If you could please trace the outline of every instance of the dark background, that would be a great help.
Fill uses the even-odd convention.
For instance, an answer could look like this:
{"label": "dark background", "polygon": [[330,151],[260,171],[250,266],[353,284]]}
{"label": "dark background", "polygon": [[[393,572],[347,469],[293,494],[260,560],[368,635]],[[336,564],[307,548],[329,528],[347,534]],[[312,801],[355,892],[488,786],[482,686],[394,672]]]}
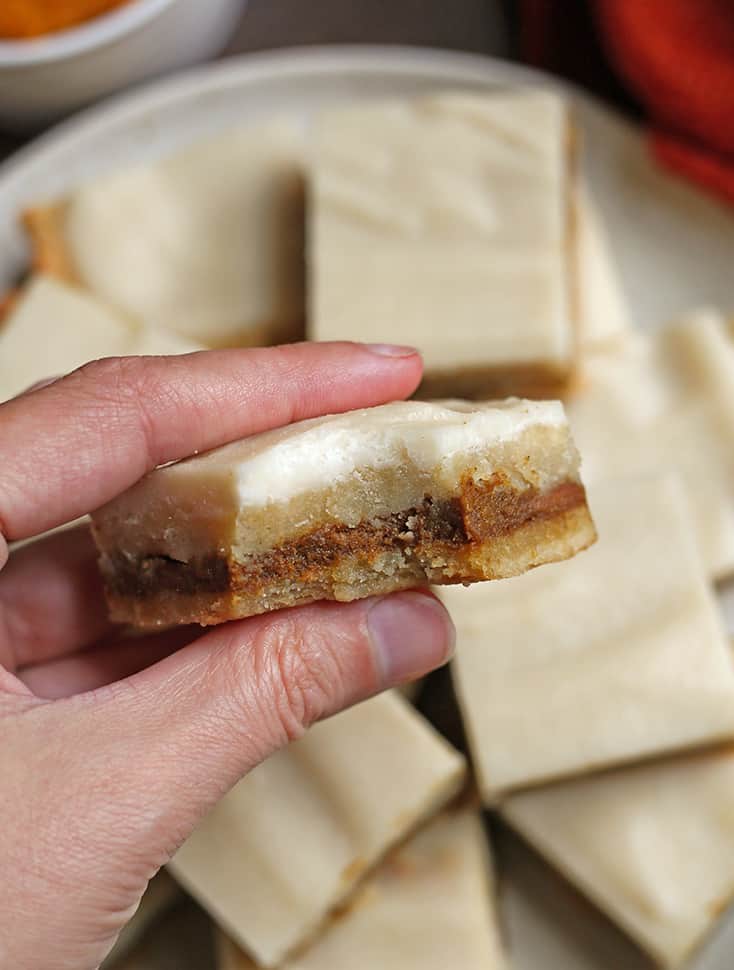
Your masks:
{"label": "dark background", "polygon": [[[566,76],[637,115],[634,103],[607,64],[589,0],[552,0],[250,0],[239,27],[221,57],[291,46],[333,44],[399,44],[451,49],[525,61]],[[0,161],[32,136],[0,131]]]}
{"label": "dark background", "polygon": [[[504,56],[510,52],[503,0],[250,0],[238,30],[222,56],[289,46],[337,43],[388,43],[440,47]],[[20,136],[0,130],[0,161],[29,139],[29,135]],[[509,0],[505,0],[508,7],[514,6]]]}

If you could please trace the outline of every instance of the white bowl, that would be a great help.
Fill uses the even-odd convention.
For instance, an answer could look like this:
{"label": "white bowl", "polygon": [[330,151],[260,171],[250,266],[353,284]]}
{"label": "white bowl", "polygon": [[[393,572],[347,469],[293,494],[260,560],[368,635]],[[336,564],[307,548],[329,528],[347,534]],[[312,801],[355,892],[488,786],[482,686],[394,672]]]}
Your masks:
{"label": "white bowl", "polygon": [[244,10],[247,0],[131,0],[123,6],[73,28],[30,40],[0,41],[0,126],[26,128],[44,124],[94,100],[133,83],[205,60],[217,53],[226,45]]}

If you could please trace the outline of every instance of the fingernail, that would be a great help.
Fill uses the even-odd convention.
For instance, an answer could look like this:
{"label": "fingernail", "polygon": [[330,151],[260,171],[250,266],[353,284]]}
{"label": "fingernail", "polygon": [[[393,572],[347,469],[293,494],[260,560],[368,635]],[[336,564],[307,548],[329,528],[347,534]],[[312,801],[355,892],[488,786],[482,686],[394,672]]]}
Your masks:
{"label": "fingernail", "polygon": [[409,357],[418,353],[417,349],[413,347],[407,346],[377,343],[366,344],[367,349],[379,356],[397,358]]}
{"label": "fingernail", "polygon": [[379,670],[386,686],[396,685],[423,675],[445,663],[453,652],[455,641],[455,628],[445,608],[434,597],[418,591],[409,591],[377,599],[367,613],[367,623]]}

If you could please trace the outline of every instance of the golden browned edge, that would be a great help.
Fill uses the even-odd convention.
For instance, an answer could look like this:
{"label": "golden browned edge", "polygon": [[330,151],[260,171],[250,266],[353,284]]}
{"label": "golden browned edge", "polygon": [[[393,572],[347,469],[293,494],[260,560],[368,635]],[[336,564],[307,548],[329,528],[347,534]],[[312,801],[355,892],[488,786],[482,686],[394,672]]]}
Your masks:
{"label": "golden browned edge", "polygon": [[287,343],[299,342],[305,339],[305,317],[289,321],[271,321],[262,323],[242,329],[242,339],[236,344],[228,341],[222,342],[212,342],[206,345],[216,349],[258,347],[277,345]]}
{"label": "golden browned edge", "polygon": [[81,282],[65,241],[63,225],[66,207],[63,202],[29,207],[22,213],[21,220],[31,242],[31,264],[34,271],[47,274],[63,281],[81,286]]}
{"label": "golden browned edge", "polygon": [[565,396],[569,392],[575,373],[574,369],[558,369],[544,364],[528,364],[524,365],[504,365],[493,367],[484,365],[473,368],[459,368],[448,371],[431,371],[426,374],[413,397],[422,400],[431,400],[457,397],[470,400],[487,400],[516,396],[538,400],[543,400]]}
{"label": "golden browned edge", "polygon": [[[428,577],[414,574],[385,575],[366,567],[360,577],[359,598],[429,585],[449,585],[516,576],[538,566],[570,558],[595,542],[597,535],[588,507],[584,501],[557,514],[528,522],[509,533],[457,547],[453,553],[444,550],[446,564]],[[238,567],[233,568],[228,588],[220,592],[183,593],[167,590],[152,592],[143,597],[117,593],[107,587],[107,599],[112,621],[148,628],[159,628],[188,623],[212,625],[273,610],[306,604],[324,598],[323,584],[328,580],[336,587],[333,574],[351,558],[344,555],[327,574],[312,585],[300,583],[290,590],[281,593],[253,586],[250,579],[238,582]],[[358,596],[334,592],[333,600],[348,601]],[[264,592],[269,597],[267,605],[263,605]]]}
{"label": "golden browned edge", "polygon": [[21,291],[20,287],[14,287],[7,291],[2,295],[0,297],[0,326],[2,324],[20,297]]}
{"label": "golden browned edge", "polygon": [[[64,231],[65,203],[60,202],[47,205],[29,207],[22,213],[21,221],[28,235],[31,246],[31,263],[33,271],[48,275],[91,292],[81,278],[65,239]],[[236,346],[261,346],[299,341],[305,338],[305,317],[286,321],[265,321],[254,327],[243,328],[241,341]],[[224,343],[216,346],[235,346],[234,344]],[[0,320],[2,320],[2,304],[0,304]]]}
{"label": "golden browned edge", "polygon": [[249,957],[231,938],[224,930],[218,929],[216,933],[215,947],[218,970],[255,970],[256,965]]}

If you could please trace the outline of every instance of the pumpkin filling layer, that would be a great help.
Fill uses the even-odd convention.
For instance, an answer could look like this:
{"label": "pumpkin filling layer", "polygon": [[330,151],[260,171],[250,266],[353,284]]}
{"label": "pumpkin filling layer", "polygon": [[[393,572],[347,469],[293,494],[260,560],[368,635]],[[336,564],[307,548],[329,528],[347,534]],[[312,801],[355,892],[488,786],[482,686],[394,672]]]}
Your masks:
{"label": "pumpkin filling layer", "polygon": [[314,580],[323,572],[329,572],[345,557],[355,556],[368,561],[385,552],[396,550],[417,559],[450,552],[461,546],[506,535],[529,522],[549,518],[584,504],[584,487],[575,482],[565,482],[544,494],[533,488],[512,489],[502,480],[496,479],[482,485],[467,481],[460,497],[436,502],[428,495],[419,506],[351,527],[345,524],[334,524],[318,527],[301,536],[241,563],[232,563],[224,556],[209,554],[183,562],[161,555],[144,556],[131,560],[121,555],[110,557],[107,585],[119,596],[145,597],[165,590],[182,594],[223,592],[245,586],[252,588],[279,581]]}

